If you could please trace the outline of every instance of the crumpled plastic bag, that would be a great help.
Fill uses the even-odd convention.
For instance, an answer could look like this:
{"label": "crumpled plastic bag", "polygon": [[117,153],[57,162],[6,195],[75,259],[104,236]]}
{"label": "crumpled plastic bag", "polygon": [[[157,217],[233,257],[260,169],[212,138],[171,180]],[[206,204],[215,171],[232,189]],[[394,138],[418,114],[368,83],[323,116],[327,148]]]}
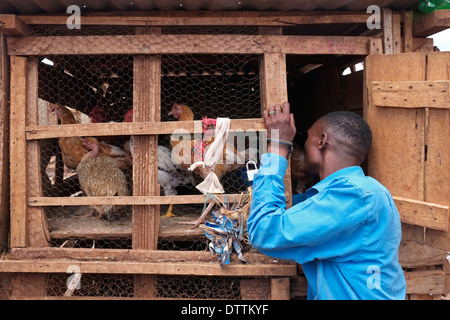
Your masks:
{"label": "crumpled plastic bag", "polygon": [[241,242],[243,235],[243,219],[237,219],[233,221],[226,216],[221,214],[219,209],[212,212],[216,223],[207,222],[203,225],[200,226],[206,236],[210,241],[209,248],[212,255],[216,255],[218,261],[221,267],[225,265],[229,264],[231,255],[236,252],[238,258],[242,263],[246,263],[242,253],[243,248]]}
{"label": "crumpled plastic bag", "polygon": [[450,0],[424,0],[419,4],[419,8],[422,12],[426,13],[430,13],[436,10],[446,9],[450,9]]}

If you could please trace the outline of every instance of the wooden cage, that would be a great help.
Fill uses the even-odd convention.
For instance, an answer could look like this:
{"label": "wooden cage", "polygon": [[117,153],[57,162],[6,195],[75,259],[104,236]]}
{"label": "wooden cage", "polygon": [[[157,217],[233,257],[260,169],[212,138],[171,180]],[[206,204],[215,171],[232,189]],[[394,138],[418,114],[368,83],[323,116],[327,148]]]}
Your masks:
{"label": "wooden cage", "polygon": [[[253,102],[259,110],[287,100],[311,105],[294,110],[300,130],[304,130],[317,118],[330,110],[349,109],[364,115],[373,129],[374,143],[365,169],[387,187],[394,196],[403,221],[403,239],[400,251],[400,259],[407,278],[407,293],[410,298],[440,297],[449,293],[449,266],[445,256],[450,247],[449,232],[450,172],[448,138],[450,130],[449,89],[450,54],[433,52],[432,40],[413,36],[412,12],[399,12],[383,9],[383,30],[358,36],[332,35],[300,35],[285,25],[334,25],[348,23],[365,26],[368,16],[365,12],[328,13],[288,12],[221,12],[219,19],[216,13],[178,13],[147,16],[91,15],[84,18],[83,26],[100,27],[93,34],[67,35],[36,35],[36,27],[65,28],[67,16],[26,16],[2,15],[1,63],[2,67],[2,118],[9,119],[10,130],[3,124],[3,140],[3,159],[10,158],[9,167],[3,162],[3,188],[10,169],[10,204],[2,203],[2,219],[10,219],[9,252],[0,259],[0,272],[11,275],[11,298],[46,298],[77,293],[49,287],[59,286],[65,288],[65,279],[75,274],[97,277],[108,275],[125,288],[123,294],[101,292],[97,297],[162,298],[206,298],[279,299],[302,298],[306,297],[306,279],[296,264],[277,261],[255,252],[245,253],[247,264],[234,261],[222,268],[207,250],[157,250],[161,238],[193,240],[203,237],[201,231],[175,226],[159,216],[163,206],[196,204],[201,206],[206,201],[203,195],[161,195],[158,183],[158,136],[169,135],[178,129],[197,134],[202,121],[162,121],[164,107],[162,101],[164,58],[187,54],[204,57],[229,55],[257,57],[251,71],[258,74],[259,101]],[[134,113],[134,123],[67,124],[63,126],[42,122],[40,110],[49,108],[49,103],[69,102],[78,95],[74,87],[85,85],[85,78],[69,84],[65,98],[41,89],[46,67],[41,63],[44,57],[64,58],[69,56],[75,60],[81,57],[126,57],[132,80],[128,90]],[[92,135],[98,137],[134,136],[134,146],[132,178],[134,182],[132,195],[111,197],[73,197],[48,193],[42,175],[49,160],[42,150],[56,145],[57,138]],[[131,206],[130,224],[125,228],[94,230],[50,230],[46,208],[103,205],[107,204]],[[161,290],[182,282],[198,284],[202,279],[238,283],[234,292],[221,295],[186,293],[163,295]],[[129,239],[125,248],[69,248],[64,241],[78,237],[104,241],[113,236]],[[231,129],[264,133],[264,124],[260,114],[252,118],[231,118]],[[289,168],[285,178],[287,206],[292,204],[291,172]],[[191,33],[189,26],[205,26],[217,28],[213,33]],[[422,36],[431,28],[429,23],[416,23],[414,34]],[[253,27],[249,32],[221,32],[231,26]],[[344,78],[341,72],[348,67],[354,72]],[[168,31],[164,28],[174,27],[187,28],[183,31]],[[353,69],[360,62],[364,63],[364,72]],[[60,81],[71,82],[67,75],[59,74]],[[317,85],[310,97],[304,97],[310,88]],[[237,202],[238,195],[228,194],[227,198]],[[55,183],[64,183],[64,179],[56,176]],[[79,111],[87,112],[86,106],[81,106]],[[2,196],[9,193],[2,188]],[[97,295],[91,292],[84,297]]]}

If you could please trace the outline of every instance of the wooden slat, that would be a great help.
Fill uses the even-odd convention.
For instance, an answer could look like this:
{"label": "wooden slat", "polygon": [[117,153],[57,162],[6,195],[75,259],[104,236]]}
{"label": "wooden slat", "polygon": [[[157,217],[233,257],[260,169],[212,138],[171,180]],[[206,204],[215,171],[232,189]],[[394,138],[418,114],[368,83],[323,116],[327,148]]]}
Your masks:
{"label": "wooden slat", "polygon": [[422,271],[417,271],[405,272],[406,286],[407,290],[406,291],[407,294],[445,294],[445,272],[438,270],[426,270]]}
{"label": "wooden slat", "polygon": [[[142,57],[135,57],[134,70],[133,97],[134,123],[159,121],[160,117],[160,96],[159,92],[160,88],[160,58],[155,56],[146,56]],[[140,181],[134,184],[133,191],[133,196],[152,196],[159,195],[159,187],[157,173],[158,160],[157,151],[157,135],[150,136],[135,136],[133,148],[134,149],[133,160],[133,181]],[[156,249],[158,240],[159,222],[159,206],[155,205],[133,206],[133,236],[132,241],[134,249]]]}
{"label": "wooden slat", "polygon": [[27,197],[27,176],[26,153],[25,126],[26,122],[27,88],[27,59],[22,57],[11,57],[11,104],[10,127],[10,158],[11,190],[11,200],[10,204],[11,210],[11,247],[25,247],[27,244],[27,207],[26,203]]}
{"label": "wooden slat", "polygon": [[437,204],[394,196],[394,200],[400,214],[401,221],[410,224],[432,229],[445,231],[449,231],[449,206],[446,206]]}
{"label": "wooden slat", "polygon": [[[105,197],[30,197],[27,202],[29,207],[50,206],[70,206],[93,205],[105,205],[109,204],[114,205],[158,205],[181,204],[188,204],[205,203],[205,195],[177,195],[175,196],[139,196],[121,197],[117,196]],[[240,195],[238,194],[227,194],[226,197],[227,197],[226,201],[231,203],[238,202]],[[220,201],[224,201],[225,195],[217,195],[217,197]],[[211,198],[208,202],[214,202]]]}
{"label": "wooden slat", "polygon": [[369,42],[374,38],[368,37],[321,36],[288,36],[266,35],[140,35],[117,35],[113,36],[83,36],[63,37],[59,36],[43,37],[21,37],[8,39],[8,55],[54,55],[75,54],[79,55],[94,54],[260,54],[268,52],[276,52],[288,54],[322,54],[367,55],[369,51]]}
{"label": "wooden slat", "polygon": [[[282,104],[286,101],[288,101],[287,86],[286,61],[286,55],[282,53],[265,53],[260,70],[261,77],[262,105],[262,111],[277,104]],[[286,202],[287,209],[292,206],[292,196],[291,173],[290,166],[289,164],[284,178]]]}
{"label": "wooden slat", "polygon": [[[27,142],[27,156],[26,160],[27,170],[27,186],[28,190],[27,197],[38,197],[43,195],[43,185],[42,172],[45,172],[46,165],[50,159],[50,155],[41,152],[41,144],[39,140]],[[47,220],[45,215],[44,208],[35,207],[33,208],[27,208],[27,220],[28,246],[47,246],[50,239],[49,232],[46,224]],[[27,124],[36,125],[39,121],[38,92],[38,57],[29,57],[27,65]]]}
{"label": "wooden slat", "polygon": [[[367,14],[359,12],[334,12],[330,11],[324,12],[234,12],[221,11],[219,12],[211,11],[194,12],[184,11],[162,11],[134,12],[126,11],[128,12],[96,13],[92,15],[88,12],[84,13],[81,19],[81,25],[85,26],[90,25],[105,25],[109,26],[120,25],[145,26],[212,26],[216,25],[225,26],[286,26],[308,24],[331,24],[354,23],[366,24]],[[23,15],[19,17],[27,23],[41,25],[49,24],[56,25],[65,25],[68,17],[64,15]]]}
{"label": "wooden slat", "polygon": [[9,58],[6,53],[6,45],[5,36],[0,33],[0,138],[0,163],[2,164],[0,168],[0,243],[4,244],[8,243],[9,236],[10,206],[10,183],[9,160],[9,145],[10,141],[9,134],[9,119],[10,115],[9,100],[9,87],[10,83],[9,74]]}
{"label": "wooden slat", "polygon": [[[203,263],[212,262],[216,262],[215,257],[212,257],[209,251],[188,251],[166,250],[145,250],[135,249],[131,250],[125,249],[97,249],[93,250],[89,248],[15,248],[4,258],[7,260],[63,260],[68,259],[92,261],[99,261],[112,262],[116,261],[155,262],[157,261],[163,263],[193,261]],[[273,258],[264,255],[260,253],[244,253],[247,264],[263,264],[286,265],[294,264],[289,262],[280,260],[275,262]],[[231,262],[237,261],[236,257],[232,256]]]}
{"label": "wooden slat", "polygon": [[290,279],[287,277],[278,278],[274,277],[276,278],[271,278],[271,300],[289,300],[290,298]]}
{"label": "wooden slat", "polygon": [[[117,123],[78,124],[68,125],[63,126],[64,130],[59,126],[39,126],[35,125],[26,127],[26,136],[27,140],[45,139],[62,137],[83,136],[100,136],[123,135],[144,135],[171,134],[175,131],[183,130],[192,133],[197,133],[194,128],[201,128],[201,121],[169,121],[167,122],[151,122]],[[232,119],[230,122],[230,129],[238,132],[248,130],[265,130],[264,121],[259,117],[254,119]]]}
{"label": "wooden slat", "polygon": [[394,52],[393,28],[393,21],[392,10],[388,8],[383,8],[382,11],[382,18],[383,38],[383,42],[384,54],[393,54]]}
{"label": "wooden slat", "polygon": [[208,262],[173,262],[169,263],[122,261],[107,262],[103,261],[63,260],[0,260],[0,272],[25,273],[66,273],[69,266],[78,265],[82,274],[87,274],[91,273],[100,274],[124,274],[147,275],[168,275],[209,276],[255,276],[270,277],[275,276],[288,277],[296,275],[296,264],[285,265],[267,264],[259,265],[258,266],[238,263],[232,264],[222,267],[215,261]]}
{"label": "wooden slat", "polygon": [[401,26],[401,22],[402,18],[400,14],[393,14],[392,20],[393,46],[393,53],[401,53],[402,51],[402,47]]}
{"label": "wooden slat", "polygon": [[413,28],[413,32],[414,36],[419,37],[426,37],[434,34],[441,31],[448,29],[450,25],[450,10],[437,10],[433,12],[422,16],[414,20]]}
{"label": "wooden slat", "polygon": [[450,109],[450,81],[436,81],[372,81],[372,92],[373,104],[377,106],[389,107],[412,108],[418,108],[422,107]]}
{"label": "wooden slat", "polygon": [[403,40],[404,40],[403,44],[404,52],[408,53],[413,51],[413,18],[414,12],[412,11],[408,11],[404,13],[404,23],[403,34],[404,32]]}
{"label": "wooden slat", "polygon": [[0,29],[2,33],[8,36],[23,36],[31,34],[32,31],[30,27],[21,19],[17,16],[12,14],[0,14],[0,24],[1,28]]}
{"label": "wooden slat", "polygon": [[403,268],[418,268],[432,266],[436,266],[441,265],[448,264],[446,257],[449,253],[445,250],[438,249],[430,246],[420,244],[415,241],[402,241],[399,248],[399,262]]}
{"label": "wooden slat", "polygon": [[[425,164],[425,197],[426,201],[437,203],[450,206],[450,150],[449,146],[450,128],[450,109],[429,109],[427,132],[427,160]],[[427,55],[428,66],[427,67],[427,80],[450,80],[450,52],[434,52]],[[426,243],[444,250],[450,251],[450,233],[445,233],[441,231],[430,230],[426,230]]]}

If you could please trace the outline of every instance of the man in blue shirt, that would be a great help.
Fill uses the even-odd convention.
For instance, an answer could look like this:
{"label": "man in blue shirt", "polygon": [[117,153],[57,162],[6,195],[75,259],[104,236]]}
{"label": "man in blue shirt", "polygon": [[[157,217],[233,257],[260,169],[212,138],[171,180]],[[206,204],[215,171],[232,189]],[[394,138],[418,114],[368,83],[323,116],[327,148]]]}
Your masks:
{"label": "man in blue shirt", "polygon": [[[317,120],[308,131],[308,137],[305,143],[306,172],[321,181],[305,192],[293,197],[294,206],[286,210],[283,179],[288,165],[287,156],[296,131],[295,122],[288,103],[269,108],[263,115],[268,133],[268,153],[262,156],[260,168],[254,179],[252,203],[247,225],[251,244],[265,255],[301,263],[308,282],[308,299],[404,299],[406,292],[405,278],[398,260],[398,249],[401,239],[401,225],[399,215],[389,191],[373,178],[365,176],[360,166],[370,147],[372,137],[369,126],[362,118],[351,112],[333,112]],[[279,139],[273,138],[276,131]]]}

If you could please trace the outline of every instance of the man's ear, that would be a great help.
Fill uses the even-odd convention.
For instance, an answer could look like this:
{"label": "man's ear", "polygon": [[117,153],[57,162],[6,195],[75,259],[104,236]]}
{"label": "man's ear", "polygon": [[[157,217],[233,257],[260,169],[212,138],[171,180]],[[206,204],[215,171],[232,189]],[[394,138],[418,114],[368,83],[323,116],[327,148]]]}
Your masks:
{"label": "man's ear", "polygon": [[319,141],[319,150],[323,150],[326,146],[328,141],[328,137],[326,133],[322,133]]}

